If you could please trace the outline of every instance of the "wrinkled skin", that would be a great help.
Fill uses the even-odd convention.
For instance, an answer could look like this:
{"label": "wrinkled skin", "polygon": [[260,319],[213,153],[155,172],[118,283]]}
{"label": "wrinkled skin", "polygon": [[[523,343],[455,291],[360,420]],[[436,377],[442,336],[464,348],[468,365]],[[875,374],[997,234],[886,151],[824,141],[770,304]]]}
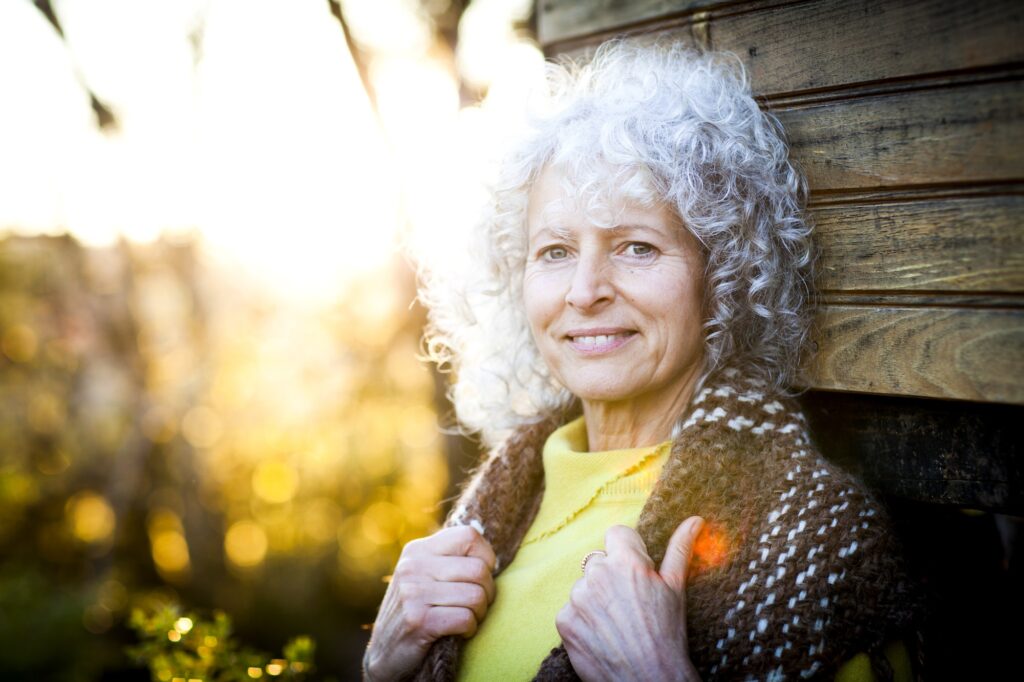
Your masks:
{"label": "wrinkled skin", "polygon": [[594,556],[586,565],[585,574],[573,587],[569,601],[557,616],[556,625],[575,670],[583,681],[659,680],[699,680],[699,675],[689,659],[686,625],[685,588],[689,561],[703,522],[699,517],[691,517],[678,527],[671,538],[660,570],[656,570],[643,541],[634,529],[616,525],[606,532],[606,556]]}
{"label": "wrinkled skin", "polygon": [[492,574],[495,564],[495,555],[489,543],[475,529],[466,526],[444,528],[428,537],[412,541],[404,547],[379,611],[364,661],[364,676],[370,681],[402,679],[412,673],[423,660],[433,642],[445,635],[472,637],[496,594]]}
{"label": "wrinkled skin", "polygon": [[642,205],[622,197],[611,197],[618,221],[612,228],[599,225],[568,182],[569,170],[549,164],[534,184],[529,196],[527,257],[523,273],[523,305],[537,349],[551,377],[581,401],[588,435],[588,449],[593,452],[654,445],[669,439],[676,419],[685,411],[704,366],[704,256],[701,246],[668,204]]}

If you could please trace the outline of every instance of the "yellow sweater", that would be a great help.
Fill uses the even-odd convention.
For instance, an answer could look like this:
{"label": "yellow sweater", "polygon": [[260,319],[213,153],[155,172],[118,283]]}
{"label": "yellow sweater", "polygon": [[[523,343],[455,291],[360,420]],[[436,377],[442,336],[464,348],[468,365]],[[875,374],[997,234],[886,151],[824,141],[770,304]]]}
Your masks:
{"label": "yellow sweater", "polygon": [[[669,453],[670,442],[643,448],[587,453],[587,436],[583,417],[556,430],[546,442],[543,453],[545,492],[540,508],[513,561],[496,579],[497,595],[476,635],[466,645],[459,672],[459,682],[531,680],[547,654],[561,642],[554,623],[557,613],[567,603],[572,585],[581,577],[580,560],[588,551],[604,548],[604,535],[609,527],[619,524],[634,527]],[[866,655],[861,654],[849,661],[837,675],[838,682],[869,682],[873,680]],[[893,661],[898,682],[911,677],[899,675],[907,656],[901,646]]]}
{"label": "yellow sweater", "polygon": [[545,491],[538,514],[526,535],[513,562],[496,579],[497,595],[475,637],[468,642],[461,661],[459,680],[465,681],[506,680],[531,680],[547,654],[561,642],[554,623],[557,613],[567,602],[572,586],[581,575],[580,560],[588,551],[604,548],[604,534],[612,524],[634,525],[668,455],[669,443],[644,448],[587,453],[587,435],[582,417],[556,430],[544,446]]}

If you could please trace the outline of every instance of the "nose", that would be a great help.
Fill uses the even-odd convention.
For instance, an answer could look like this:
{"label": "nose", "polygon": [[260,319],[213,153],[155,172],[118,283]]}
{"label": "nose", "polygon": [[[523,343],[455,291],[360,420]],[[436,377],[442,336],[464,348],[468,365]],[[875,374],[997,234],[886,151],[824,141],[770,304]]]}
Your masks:
{"label": "nose", "polygon": [[614,298],[614,288],[609,278],[608,263],[595,254],[587,254],[577,260],[576,264],[565,300],[568,305],[583,312],[599,309]]}

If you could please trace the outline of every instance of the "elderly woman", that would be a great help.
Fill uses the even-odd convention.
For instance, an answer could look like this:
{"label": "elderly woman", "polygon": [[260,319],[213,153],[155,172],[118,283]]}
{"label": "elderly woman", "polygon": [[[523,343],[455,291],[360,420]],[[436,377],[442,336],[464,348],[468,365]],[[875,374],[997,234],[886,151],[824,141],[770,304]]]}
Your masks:
{"label": "elderly woman", "polygon": [[893,674],[883,650],[909,623],[907,588],[881,510],[857,482],[822,459],[810,443],[801,409],[786,396],[805,347],[811,254],[810,229],[802,211],[804,187],[774,118],[758,109],[737,60],[673,47],[642,48],[611,42],[584,68],[551,67],[555,99],[505,165],[489,217],[481,224],[480,276],[452,292],[429,280],[425,297],[432,307],[431,349],[455,370],[452,395],[461,424],[493,447],[463,492],[444,530],[405,546],[379,613],[363,665],[367,679],[563,679],[612,680],[778,679]]}

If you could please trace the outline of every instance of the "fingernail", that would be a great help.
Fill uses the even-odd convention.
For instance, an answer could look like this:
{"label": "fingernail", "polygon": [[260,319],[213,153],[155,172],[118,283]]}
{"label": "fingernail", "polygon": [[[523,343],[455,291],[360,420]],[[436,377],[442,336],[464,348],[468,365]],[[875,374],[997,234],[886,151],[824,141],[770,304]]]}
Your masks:
{"label": "fingernail", "polygon": [[700,533],[702,529],[705,524],[705,520],[701,517],[697,516],[694,521],[691,521],[691,527],[690,531],[692,537],[696,537]]}

